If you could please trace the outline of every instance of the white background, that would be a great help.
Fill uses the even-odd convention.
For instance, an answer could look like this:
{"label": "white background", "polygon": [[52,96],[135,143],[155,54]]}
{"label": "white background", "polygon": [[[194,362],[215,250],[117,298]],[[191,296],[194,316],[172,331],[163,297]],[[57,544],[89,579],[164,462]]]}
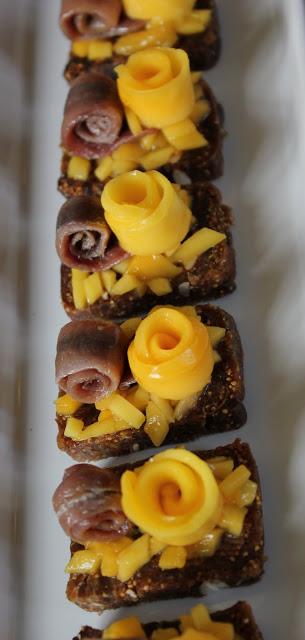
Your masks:
{"label": "white background", "polygon": [[[305,378],[305,253],[303,248],[305,231],[304,191],[305,173],[305,92],[304,19],[301,0],[219,0],[223,37],[223,54],[219,66],[206,76],[225,108],[228,137],[225,143],[226,177],[219,182],[226,202],[234,207],[236,218],[235,240],[238,262],[238,292],[220,303],[237,319],[245,350],[248,423],[237,435],[250,442],[258,462],[263,484],[267,555],[269,559],[263,581],[251,587],[209,594],[209,603],[225,605],[241,598],[250,600],[266,640],[305,640],[305,470],[304,382]],[[68,543],[51,510],[51,496],[70,460],[56,449],[53,400],[56,396],[53,368],[57,332],[66,319],[59,305],[59,270],[54,248],[55,219],[62,198],[55,192],[60,160],[58,144],[62,110],[67,89],[61,75],[67,56],[68,46],[56,25],[60,1],[0,0],[0,183],[1,321],[0,344],[1,381],[0,496],[0,580],[1,640],[12,638],[27,640],[71,640],[82,624],[102,626],[119,612],[111,613],[102,620],[66,602],[64,567],[69,555]],[[174,617],[190,608],[190,600],[148,604],[135,610],[146,620]],[[209,447],[232,440],[235,434],[203,439],[199,445]]]}

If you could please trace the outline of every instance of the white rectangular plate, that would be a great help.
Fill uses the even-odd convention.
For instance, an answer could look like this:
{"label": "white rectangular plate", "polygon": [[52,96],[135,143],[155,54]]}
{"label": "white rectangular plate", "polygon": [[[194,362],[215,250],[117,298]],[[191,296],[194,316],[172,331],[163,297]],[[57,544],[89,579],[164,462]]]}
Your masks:
{"label": "white rectangular plate", "polygon": [[[305,231],[304,192],[305,170],[305,75],[304,18],[301,0],[219,0],[223,39],[222,61],[207,77],[226,111],[225,176],[219,183],[226,202],[234,208],[236,217],[235,240],[238,270],[238,291],[219,303],[233,313],[241,333],[245,353],[248,423],[237,435],[250,443],[259,465],[263,486],[267,553],[269,558],[263,580],[255,586],[209,593],[208,603],[226,605],[243,598],[251,603],[266,640],[303,640],[305,636],[304,598],[305,594],[305,470],[304,384],[305,308],[304,243]],[[2,389],[1,494],[1,637],[28,640],[71,640],[83,624],[102,626],[122,612],[109,613],[102,618],[83,612],[66,600],[64,567],[69,556],[68,542],[58,525],[51,507],[51,496],[71,460],[57,450],[53,402],[56,395],[53,370],[57,332],[66,319],[59,303],[59,267],[54,248],[55,219],[62,198],[55,192],[61,154],[58,147],[61,118],[67,88],[61,76],[69,48],[57,25],[59,1],[3,0],[0,9],[0,32],[3,49],[0,58],[1,106],[0,112],[1,154],[1,242],[4,252],[2,281],[0,352],[3,371]],[[189,608],[189,600],[149,604],[135,609],[146,620],[173,618]],[[202,439],[191,447],[211,447],[234,439],[234,434]],[[30,65],[31,46],[35,54]]]}

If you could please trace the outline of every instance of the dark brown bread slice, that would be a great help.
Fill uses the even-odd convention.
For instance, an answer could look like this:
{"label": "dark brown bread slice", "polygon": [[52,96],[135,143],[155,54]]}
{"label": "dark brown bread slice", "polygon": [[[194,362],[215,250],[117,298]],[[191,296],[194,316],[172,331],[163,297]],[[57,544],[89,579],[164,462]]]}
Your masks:
{"label": "dark brown bread slice", "polygon": [[[167,438],[163,444],[170,445],[193,440],[204,435],[228,431],[239,428],[245,423],[247,416],[243,401],[244,396],[243,355],[240,338],[233,318],[223,310],[211,305],[202,305],[197,308],[204,324],[227,328],[224,340],[220,342],[217,348],[222,360],[216,364],[213,371],[211,384],[204,390],[193,407],[184,415],[182,419],[171,424]],[[76,442],[64,435],[66,423],[66,418],[62,416],[57,416],[58,432],[57,442],[59,448],[79,462],[86,462],[124,455],[140,450],[150,448],[152,444],[143,427],[137,430],[132,429],[80,442]],[[75,414],[76,418],[83,420],[86,426],[95,422],[99,413],[93,405],[83,405]]]}
{"label": "dark brown bread slice", "polygon": [[[236,633],[244,640],[263,640],[263,637],[255,621],[251,607],[247,602],[237,602],[235,605],[227,609],[214,612],[210,612],[211,619],[216,622],[231,623],[234,627]],[[179,633],[179,621],[169,621],[149,623],[143,625],[146,636],[149,638],[156,629],[176,628]],[[102,640],[103,636],[103,631],[97,630],[90,627],[83,627],[78,636],[72,640]]]}
{"label": "dark brown bread slice", "polygon": [[[235,467],[243,463],[251,472],[251,478],[259,487],[255,501],[249,508],[245,520],[242,535],[237,538],[225,533],[215,554],[211,557],[198,557],[188,560],[186,566],[182,569],[163,571],[158,567],[158,557],[154,558],[131,578],[128,582],[124,583],[115,578],[107,578],[100,576],[70,575],[67,587],[67,598],[85,610],[101,613],[105,610],[134,605],[148,601],[188,597],[197,597],[211,585],[215,588],[223,586],[233,587],[258,581],[263,574],[264,560],[264,536],[262,514],[262,499],[257,468],[249,447],[246,443],[236,440],[233,444],[197,454],[204,459],[220,456],[233,458]],[[113,469],[120,475],[127,468],[132,468],[132,464]],[[81,548],[79,544],[71,543],[71,553]]]}
{"label": "dark brown bread slice", "polygon": [[[216,102],[215,97],[207,84],[203,81],[204,94],[211,106],[211,110],[208,116],[199,123],[198,128],[205,137],[209,144],[204,147],[183,152],[179,161],[174,164],[170,163],[157,169],[174,182],[178,172],[183,172],[189,179],[193,183],[213,180],[219,177],[223,174],[223,154],[222,150],[225,131],[223,127],[224,123],[224,114],[221,105]],[[58,181],[58,188],[64,197],[68,198],[81,195],[101,195],[105,182],[101,182],[94,174],[97,164],[96,160],[90,160],[90,172],[88,180],[84,181],[68,177],[68,173],[69,155],[65,152],[62,157],[61,168],[61,175]]]}
{"label": "dark brown bread slice", "polygon": [[102,317],[110,319],[117,319],[135,315],[146,312],[158,304],[187,304],[203,300],[215,299],[231,292],[235,289],[235,256],[230,229],[233,222],[232,209],[222,204],[220,192],[213,184],[200,183],[191,185],[185,187],[192,199],[192,212],[196,220],[192,226],[189,235],[191,235],[200,228],[207,227],[226,234],[227,239],[200,256],[190,270],[183,269],[182,273],[171,281],[173,291],[168,295],[160,297],[148,291],[142,298],[134,291],[121,296],[114,296],[107,299],[100,298],[97,302],[82,310],[77,310],[74,306],[71,281],[71,268],[61,266],[61,296],[63,305],[66,312],[72,319],[83,319],[95,317]]}
{"label": "dark brown bread slice", "polygon": [[[196,9],[211,9],[213,13],[211,23],[203,33],[199,33],[187,36],[181,36],[175,46],[184,49],[187,53],[190,59],[190,63],[192,71],[204,71],[213,67],[218,61],[220,56],[221,48],[220,28],[218,16],[218,11],[214,0],[197,0]],[[103,70],[103,63],[96,61],[91,61],[87,58],[76,57],[72,53],[64,72],[64,78],[70,83],[82,73],[92,70],[99,71]],[[117,57],[113,59],[113,66],[122,62],[126,59]]]}

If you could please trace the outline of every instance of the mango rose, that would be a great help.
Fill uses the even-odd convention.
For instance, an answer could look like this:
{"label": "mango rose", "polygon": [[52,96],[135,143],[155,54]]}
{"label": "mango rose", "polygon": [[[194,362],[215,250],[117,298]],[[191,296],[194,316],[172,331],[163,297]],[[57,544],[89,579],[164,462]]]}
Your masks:
{"label": "mango rose", "polygon": [[188,232],[191,221],[191,212],[172,185],[163,175],[156,171],[147,172],[133,171],[117,177],[109,181],[105,187],[102,196],[102,205],[105,211],[105,217],[109,226],[118,239],[121,247],[133,255],[143,256],[159,254],[174,249],[184,238]]}
{"label": "mango rose", "polygon": [[118,66],[116,70],[118,77],[117,84],[120,97],[124,106],[131,109],[145,126],[160,129],[179,123],[189,117],[195,104],[195,97],[188,56],[184,51],[179,49],[155,47],[132,54],[126,63]]}
{"label": "mango rose", "polygon": [[133,340],[128,349],[128,357],[130,368],[137,383],[147,391],[169,400],[181,400],[203,389],[210,381],[214,363],[213,351],[207,329],[197,317],[188,317],[177,308],[162,307],[152,311],[140,324]]}
{"label": "mango rose", "polygon": [[131,18],[143,20],[150,20],[154,18],[165,21],[175,21],[180,20],[185,16],[190,13],[196,4],[196,0],[172,0],[168,1],[164,0],[123,0],[123,4],[126,14]]}
{"label": "mango rose", "polygon": [[200,541],[204,535],[215,527],[221,515],[222,505],[222,498],[216,481],[208,465],[196,455],[189,451],[181,449],[170,449],[155,456],[141,467],[133,471],[126,471],[121,478],[122,505],[125,515],[144,532],[156,538],[161,542],[176,546],[193,544]]}

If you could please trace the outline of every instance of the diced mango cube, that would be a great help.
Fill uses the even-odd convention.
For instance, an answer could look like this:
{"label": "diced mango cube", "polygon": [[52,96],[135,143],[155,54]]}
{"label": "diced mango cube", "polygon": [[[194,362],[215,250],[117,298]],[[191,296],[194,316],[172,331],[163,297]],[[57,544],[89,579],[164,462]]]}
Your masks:
{"label": "diced mango cube", "polygon": [[132,171],[137,168],[138,164],[138,162],[133,160],[113,160],[112,168],[112,172],[111,172],[113,177],[119,176],[125,173]]}
{"label": "diced mango cube", "polygon": [[128,269],[128,272],[134,275],[141,280],[150,280],[156,278],[173,278],[181,273],[181,269],[172,263],[169,259],[162,255],[152,255],[150,256],[135,256],[131,258]]}
{"label": "diced mango cube", "polygon": [[200,393],[200,392],[179,401],[175,407],[174,412],[174,417],[175,421],[181,420],[183,416],[190,411],[197,401],[199,397]]}
{"label": "diced mango cube", "polygon": [[66,416],[73,415],[78,409],[82,403],[74,399],[70,396],[68,394],[64,394],[57,398],[55,403],[56,407],[56,411],[58,415]]}
{"label": "diced mango cube", "polygon": [[148,28],[137,32],[121,36],[115,43],[114,48],[115,53],[119,56],[129,56],[133,53],[150,47],[162,46],[171,47],[175,44],[177,37],[174,26],[169,22],[158,24],[148,24]]}
{"label": "diced mango cube", "polygon": [[151,556],[158,555],[165,549],[167,545],[163,542],[161,542],[155,538],[151,538],[150,541],[150,546]]}
{"label": "diced mango cube", "polygon": [[214,637],[220,640],[238,640],[238,636],[235,633],[234,626],[230,623],[217,622],[211,621],[205,630],[206,633],[211,635],[214,639]]}
{"label": "diced mango cube", "polygon": [[192,549],[189,548],[188,552],[190,556],[195,555],[197,558],[199,554],[205,557],[212,557],[215,553],[221,541],[223,533],[223,530],[219,528],[214,529],[203,537],[200,542],[193,545]]}
{"label": "diced mango cube", "polygon": [[191,614],[193,625],[195,629],[204,631],[206,629],[206,625],[209,624],[210,620],[210,616],[207,607],[206,608],[203,604],[199,604],[197,605],[191,609]]}
{"label": "diced mango cube", "polygon": [[105,399],[107,402],[107,408],[109,408],[113,414],[128,423],[131,428],[139,429],[145,421],[145,415],[141,412],[132,404],[126,399],[118,393],[113,393],[112,395]]}
{"label": "diced mango cube", "polygon": [[137,617],[131,617],[123,619],[113,622],[109,627],[104,630],[103,635],[103,640],[120,640],[123,638],[127,640],[131,638],[134,639],[136,638],[139,639],[145,638],[145,633],[141,624]]}
{"label": "diced mango cube", "polygon": [[140,143],[136,142],[131,142],[123,144],[117,149],[113,152],[112,156],[115,161],[131,161],[138,162],[138,161],[144,153]]}
{"label": "diced mango cube", "polygon": [[123,295],[133,290],[138,288],[141,283],[136,277],[129,273],[125,273],[113,286],[111,290],[111,295]]}
{"label": "diced mango cube", "polygon": [[104,182],[107,178],[111,176],[113,164],[112,156],[110,155],[99,160],[96,168],[94,172],[96,177],[102,182]]}
{"label": "diced mango cube", "polygon": [[223,480],[225,478],[233,471],[234,467],[234,463],[232,459],[223,457],[215,457],[207,461],[209,466],[213,472],[214,476],[219,480]]}
{"label": "diced mango cube", "polygon": [[159,628],[154,630],[151,636],[151,640],[171,640],[178,637],[178,634],[177,629],[168,627],[170,628]]}
{"label": "diced mango cube", "polygon": [[169,279],[167,278],[158,277],[152,279],[148,281],[148,285],[151,290],[155,295],[160,296],[166,295],[172,292],[172,287]]}
{"label": "diced mango cube", "polygon": [[88,304],[94,304],[98,299],[102,297],[104,290],[101,279],[99,273],[95,272],[86,278],[84,282],[84,286],[86,297]]}
{"label": "diced mango cube", "polygon": [[168,163],[176,152],[176,151],[173,147],[169,145],[165,147],[154,151],[150,151],[141,158],[140,163],[145,170],[147,171],[151,170],[156,169]]}
{"label": "diced mango cube", "polygon": [[129,392],[127,397],[129,402],[130,402],[141,411],[145,411],[148,403],[150,399],[149,393],[144,390],[143,388],[139,387],[138,387],[130,392]]}
{"label": "diced mango cube", "polygon": [[76,156],[72,156],[69,161],[68,166],[67,172],[68,178],[76,180],[84,181],[88,180],[90,172],[91,165],[88,159]]}
{"label": "diced mango cube", "polygon": [[193,621],[191,615],[183,615],[181,616],[180,617],[180,629],[182,633],[186,631],[188,629],[193,628]]}
{"label": "diced mango cube", "polygon": [[211,20],[212,15],[211,10],[208,9],[204,10],[193,10],[189,16],[183,19],[176,28],[178,33],[181,35],[189,35],[202,32],[206,29],[209,24]]}
{"label": "diced mango cube", "polygon": [[161,398],[155,394],[151,394],[151,399],[154,404],[160,409],[169,423],[174,421],[174,411],[172,406],[168,400]]}
{"label": "diced mango cube", "polygon": [[236,493],[249,479],[251,474],[245,465],[240,465],[230,473],[221,483],[219,487],[223,495],[228,498]]}
{"label": "diced mango cube", "polygon": [[249,480],[235,493],[234,493],[230,501],[237,505],[239,507],[245,507],[250,505],[254,502],[257,492],[257,484],[250,480]]}
{"label": "diced mango cube", "polygon": [[149,536],[146,534],[135,540],[127,549],[118,554],[118,579],[123,582],[125,582],[131,578],[137,571],[149,561],[151,557],[150,553]]}
{"label": "diced mango cube", "polygon": [[203,87],[201,83],[197,83],[194,87],[195,100],[198,101],[203,97]]}
{"label": "diced mango cube", "polygon": [[222,359],[219,353],[215,350],[213,350],[214,365],[215,364],[220,363]]}
{"label": "diced mango cube", "polygon": [[224,529],[230,533],[234,536],[240,536],[242,532],[243,528],[244,520],[247,512],[247,508],[240,508],[234,505],[225,504],[223,508],[222,515],[219,526]]}
{"label": "diced mango cube", "polygon": [[210,105],[208,101],[203,99],[198,99],[200,100],[196,101],[193,109],[190,116],[191,120],[196,124],[197,124],[205,117],[210,113]]}
{"label": "diced mango cube", "polygon": [[103,556],[101,564],[101,572],[104,577],[106,577],[113,578],[117,576],[118,569],[117,562],[117,555],[114,551],[110,550]]}
{"label": "diced mango cube", "polygon": [[103,40],[93,40],[88,43],[88,58],[91,60],[98,60],[102,61],[108,59],[112,57],[112,46],[111,42]]}
{"label": "diced mango cube", "polygon": [[83,440],[95,437],[100,437],[112,433],[116,433],[122,431],[129,430],[130,426],[127,422],[116,416],[111,416],[113,417],[106,418],[93,424],[88,426],[84,431],[82,435]]}
{"label": "diced mango cube", "polygon": [[147,405],[146,410],[146,423],[144,429],[145,432],[149,437],[156,448],[161,445],[165,439],[168,433],[169,429],[169,424],[164,414],[160,409],[154,402],[150,401]]}
{"label": "diced mango cube", "polygon": [[105,410],[101,411],[98,417],[98,421],[101,422],[103,422],[105,420],[113,417],[111,411],[107,409],[103,409]]}
{"label": "diced mango cube", "polygon": [[200,71],[194,71],[196,72],[191,72],[191,77],[193,85],[194,84],[196,84],[201,80],[202,76],[202,72]]}
{"label": "diced mango cube", "polygon": [[94,552],[86,550],[75,551],[65,569],[65,572],[71,574],[87,574],[92,575],[96,574],[99,570],[100,566],[100,560]]}
{"label": "diced mango cube", "polygon": [[132,134],[137,135],[139,135],[142,131],[142,126],[140,121],[138,117],[132,110],[127,107],[125,109],[125,114],[128,126]]}
{"label": "diced mango cube", "polygon": [[75,441],[78,441],[82,439],[82,435],[84,428],[84,423],[82,420],[71,417],[68,417],[64,433],[65,436],[70,438]]}
{"label": "diced mango cube", "polygon": [[121,552],[121,551],[125,549],[133,543],[133,539],[123,536],[116,540],[109,542],[89,542],[86,544],[86,548],[91,551],[95,553],[98,557],[102,558],[110,552],[112,551],[117,554]]}
{"label": "diced mango cube", "polygon": [[172,258],[174,262],[182,262],[183,264],[187,264],[197,258],[204,253],[221,242],[226,238],[225,234],[220,233],[211,229],[205,227],[194,233],[194,234],[189,238],[183,242]]}
{"label": "diced mango cube", "polygon": [[198,131],[192,120],[189,118],[181,122],[167,127],[163,129],[163,132],[168,141],[174,148],[182,151],[183,150],[198,148],[204,146],[208,144],[206,140],[202,134]]}
{"label": "diced mango cube", "polygon": [[88,276],[88,272],[77,270],[79,269],[72,269],[72,277],[71,275],[73,301],[75,308],[80,310],[84,309],[87,305],[87,301],[84,283]]}
{"label": "diced mango cube", "polygon": [[109,293],[113,290],[112,289],[116,282],[116,273],[111,269],[102,272],[101,275],[104,286],[107,292]]}
{"label": "diced mango cube", "polygon": [[123,275],[128,269],[130,263],[130,259],[126,259],[113,266],[113,270],[117,273],[121,275]]}
{"label": "diced mango cube", "polygon": [[[142,155],[144,154],[144,150],[146,151],[150,151],[154,149],[155,147],[155,141],[157,138],[158,133],[151,133],[153,134],[148,134],[142,138],[140,143],[141,145],[142,151]],[[165,143],[166,145],[166,140]]]}
{"label": "diced mango cube", "polygon": [[77,40],[72,43],[71,52],[74,56],[79,57],[87,57],[89,48],[89,42],[85,40]]}
{"label": "diced mango cube", "polygon": [[142,320],[142,318],[140,317],[135,317],[127,320],[123,322],[120,326],[122,330],[128,339],[129,339],[133,338],[136,332],[136,331]]}
{"label": "diced mango cube", "polygon": [[184,567],[186,563],[187,556],[187,552],[185,547],[173,546],[169,546],[164,549],[161,555],[158,563],[161,570],[165,570],[180,569]]}
{"label": "diced mango cube", "polygon": [[216,347],[219,343],[225,336],[226,332],[225,328],[221,327],[213,326],[207,326],[207,329],[212,346],[212,347]]}

